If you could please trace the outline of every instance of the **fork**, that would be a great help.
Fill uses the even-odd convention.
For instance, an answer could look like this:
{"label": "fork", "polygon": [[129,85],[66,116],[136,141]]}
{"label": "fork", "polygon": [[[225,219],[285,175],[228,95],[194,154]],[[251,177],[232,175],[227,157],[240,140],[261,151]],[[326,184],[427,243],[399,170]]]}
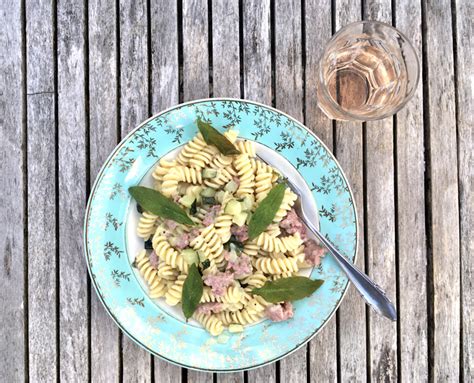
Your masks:
{"label": "fork", "polygon": [[323,235],[308,217],[307,211],[309,206],[307,204],[305,212],[305,204],[302,197],[302,193],[297,186],[288,179],[285,181],[290,188],[298,197],[294,207],[296,212],[310,230],[329,251],[341,268],[345,273],[367,303],[371,307],[379,314],[388,318],[393,321],[396,321],[397,317],[396,309],[383,290],[371,279],[343,256],[339,250]]}

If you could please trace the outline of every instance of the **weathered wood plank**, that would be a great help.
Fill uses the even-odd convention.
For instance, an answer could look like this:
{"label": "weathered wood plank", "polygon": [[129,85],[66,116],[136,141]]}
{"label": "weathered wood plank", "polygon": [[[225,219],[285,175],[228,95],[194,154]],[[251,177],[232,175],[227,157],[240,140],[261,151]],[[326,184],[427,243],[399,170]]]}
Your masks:
{"label": "weathered wood plank", "polygon": [[164,109],[171,107],[179,102],[179,84],[178,39],[177,6],[176,2],[170,2],[166,0],[154,0],[150,2],[151,44],[151,55],[152,77],[151,89],[152,97],[152,115]]}
{"label": "weathered wood plank", "polygon": [[[203,0],[184,0],[182,12],[183,44],[183,93],[184,101],[209,97],[209,57],[208,34],[208,13],[207,2]],[[188,372],[188,381],[203,383],[213,381],[213,374],[190,370]]]}
{"label": "weathered wood plank", "polygon": [[[243,62],[244,94],[246,99],[252,100],[266,104],[271,106],[272,100],[271,63],[271,45],[270,22],[270,1],[244,0],[242,4],[243,46]],[[248,380],[250,383],[257,382],[267,382],[271,383],[276,382],[276,364],[274,363],[267,366],[248,371]]]}
{"label": "weathered wood plank", "polygon": [[183,21],[183,85],[184,101],[209,97],[209,57],[208,34],[208,9],[206,0],[184,0],[182,13]]}
{"label": "weathered wood plank", "polygon": [[[367,262],[369,274],[385,291],[395,305],[396,302],[395,215],[395,196],[394,173],[393,144],[393,118],[389,117],[380,121],[366,122],[366,181],[367,247]],[[398,373],[397,366],[397,328],[396,323],[390,321],[371,311],[369,316],[370,352],[370,373],[372,381],[396,381]],[[365,6],[364,19],[382,21],[391,25],[391,5],[390,0],[378,1],[367,0]]]}
{"label": "weathered wood plank", "polygon": [[[97,0],[90,0],[88,14],[89,28],[89,109],[90,133],[89,137],[90,147],[90,181],[94,181],[100,168],[117,143],[117,64],[116,23],[117,17],[114,3]],[[93,288],[91,294],[91,382],[119,382],[119,329],[105,310]]]}
{"label": "weathered wood plank", "polygon": [[58,141],[59,191],[59,233],[60,309],[59,315],[60,369],[60,379],[66,381],[84,381],[88,379],[88,314],[86,266],[82,258],[82,239],[78,234],[78,227],[82,226],[84,219],[84,208],[86,204],[86,119],[84,58],[85,12],[83,2],[79,1],[72,3],[58,2],[57,14],[58,68]]}
{"label": "weathered wood plank", "polygon": [[[120,102],[120,124],[123,137],[148,117],[148,78],[147,29],[147,5],[145,0],[132,2],[120,1]],[[152,358],[149,353],[137,345],[124,334],[122,344],[123,376],[124,381],[146,382],[151,381],[151,362]]]}
{"label": "weathered wood plank", "polygon": [[[239,3],[235,0],[230,1],[216,0],[212,0],[212,40],[213,44],[212,48],[213,52],[213,95],[216,97],[231,97],[240,98],[240,77],[239,44]],[[244,383],[244,372],[236,372],[238,373],[220,374],[216,376],[219,383]]]}
{"label": "weathered wood plank", "polygon": [[271,74],[271,49],[270,26],[270,1],[243,0],[243,60],[244,92],[245,98],[251,100],[270,105],[272,101]]}
{"label": "weathered wood plank", "polygon": [[473,182],[473,125],[474,127],[472,89],[471,76],[474,71],[472,57],[473,37],[472,24],[473,8],[471,2],[461,1],[456,1],[455,5],[456,15],[456,44],[457,62],[456,77],[457,101],[458,162],[460,211],[461,268],[462,304],[462,338],[463,342],[462,359],[463,376],[465,381],[474,380],[474,330],[474,318],[473,314],[474,306],[473,271],[474,267],[472,257],[474,253],[473,224],[474,211]]}
{"label": "weathered wood plank", "polygon": [[[347,294],[338,311],[339,319],[339,351],[341,375],[341,381],[352,381],[363,382],[367,381],[366,358],[366,306],[360,295],[353,286],[349,286]],[[356,265],[363,271],[365,267],[364,236],[364,218],[365,210],[364,201],[363,160],[363,137],[361,124],[352,122],[336,122],[335,153],[347,177],[353,193],[358,216],[358,244]],[[336,1],[335,18],[335,31],[352,22],[360,20],[361,16],[361,1]]]}
{"label": "weathered wood plank", "polygon": [[457,168],[457,153],[456,130],[455,99],[453,75],[453,54],[451,12],[450,3],[442,1],[432,1],[425,4],[425,40],[428,81],[428,90],[427,95],[429,140],[429,168],[431,204],[431,224],[430,231],[432,257],[433,295],[431,301],[434,305],[434,325],[432,329],[434,348],[432,352],[434,365],[432,379],[436,381],[459,381],[460,335],[460,281],[459,210]]}
{"label": "weathered wood plank", "polygon": [[56,285],[57,276],[56,253],[57,248],[56,235],[56,191],[55,150],[56,146],[55,129],[55,111],[54,56],[53,7],[51,1],[26,2],[27,63],[27,118],[28,134],[27,153],[28,175],[28,280],[29,375],[30,381],[52,382],[58,380],[57,367],[58,345],[56,341],[57,330],[56,311],[57,294]]}
{"label": "weathered wood plank", "polygon": [[229,97],[240,98],[240,65],[239,42],[239,4],[238,0],[227,1],[221,0],[212,0],[212,21],[213,79],[213,93],[214,97]]}
{"label": "weathered wood plank", "polygon": [[188,382],[199,383],[212,383],[213,381],[213,375],[212,373],[202,372],[198,371],[188,370]]}
{"label": "weathered wood plank", "polygon": [[[152,106],[152,114],[171,107],[179,102],[179,87],[178,36],[177,9],[177,3],[164,0],[157,0],[150,3],[151,58],[152,74],[151,92]],[[181,381],[182,369],[155,356],[154,361],[154,377],[156,383],[177,382]]]}
{"label": "weathered wood plank", "polygon": [[0,118],[0,171],[2,175],[3,192],[0,198],[0,224],[2,228],[0,235],[0,247],[2,251],[2,264],[0,274],[0,300],[4,303],[0,318],[2,325],[0,332],[2,340],[0,344],[0,369],[3,379],[8,382],[23,381],[28,373],[24,365],[25,357],[24,331],[26,331],[24,315],[27,303],[24,299],[24,239],[23,232],[24,208],[23,191],[25,186],[23,180],[23,168],[24,164],[22,151],[23,139],[23,117],[22,90],[23,86],[22,69],[22,33],[21,4],[16,1],[1,2],[0,9],[0,43],[3,53],[0,59]]}
{"label": "weathered wood plank", "polygon": [[[424,382],[428,380],[428,375],[426,271],[426,242],[425,219],[424,178],[423,98],[421,80],[413,99],[397,114],[396,125],[396,156],[398,216],[398,246],[399,302],[399,343],[400,347],[399,376],[401,381]],[[406,35],[414,45],[420,60],[422,55],[421,43],[421,3],[407,1],[397,1],[394,11],[396,16],[396,27]]]}
{"label": "weathered wood plank", "polygon": [[[303,122],[303,84],[302,61],[302,51],[301,2],[296,0],[292,1],[276,1],[274,18],[275,22],[275,98],[276,107],[300,121]],[[280,361],[280,376],[282,381],[295,382],[306,381],[307,371],[306,346],[303,347]]]}
{"label": "weathered wood plank", "polygon": [[[306,45],[305,82],[305,105],[306,111],[305,115],[306,125],[322,139],[329,149],[333,151],[333,125],[331,120],[327,118],[317,105],[317,81],[319,69],[319,60],[323,50],[331,36],[331,2],[326,0],[311,2],[306,2],[305,13],[305,41]],[[336,322],[334,317],[325,327],[309,344],[309,378],[314,381],[337,382],[337,355]]]}

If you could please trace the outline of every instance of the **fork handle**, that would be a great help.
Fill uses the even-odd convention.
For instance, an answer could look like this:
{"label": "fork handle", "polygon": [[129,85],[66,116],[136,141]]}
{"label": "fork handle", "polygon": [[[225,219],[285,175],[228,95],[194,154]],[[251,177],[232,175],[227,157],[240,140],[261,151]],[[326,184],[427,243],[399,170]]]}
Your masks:
{"label": "fork handle", "polygon": [[325,236],[320,233],[310,222],[306,221],[309,228],[325,246],[329,251],[350,280],[360,293],[369,306],[373,308],[377,313],[386,317],[393,321],[396,321],[397,317],[396,309],[383,290],[371,279],[343,256]]}

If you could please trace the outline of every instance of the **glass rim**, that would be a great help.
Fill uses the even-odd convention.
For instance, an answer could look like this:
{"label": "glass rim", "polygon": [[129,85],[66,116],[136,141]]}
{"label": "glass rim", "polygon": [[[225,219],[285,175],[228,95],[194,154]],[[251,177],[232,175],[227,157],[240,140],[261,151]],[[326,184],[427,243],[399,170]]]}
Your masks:
{"label": "glass rim", "polygon": [[402,109],[411,99],[416,91],[418,86],[420,75],[420,62],[414,46],[404,33],[403,33],[393,26],[384,22],[376,21],[362,20],[360,21],[352,22],[344,26],[337,31],[326,44],[319,60],[318,77],[319,75],[319,84],[323,84],[324,82],[321,63],[323,58],[327,53],[331,42],[344,32],[347,29],[359,24],[374,24],[379,25],[400,35],[410,48],[413,51],[416,63],[416,77],[413,88],[411,90],[406,96],[404,100],[392,111],[384,113],[380,116],[363,118],[350,112],[344,110],[335,102],[333,100],[328,91],[326,86],[322,87],[324,89],[317,89],[321,92],[324,92],[326,99],[330,102],[332,107],[340,113],[348,117],[348,120],[352,120],[364,122],[365,121],[374,121],[383,119],[392,116]]}

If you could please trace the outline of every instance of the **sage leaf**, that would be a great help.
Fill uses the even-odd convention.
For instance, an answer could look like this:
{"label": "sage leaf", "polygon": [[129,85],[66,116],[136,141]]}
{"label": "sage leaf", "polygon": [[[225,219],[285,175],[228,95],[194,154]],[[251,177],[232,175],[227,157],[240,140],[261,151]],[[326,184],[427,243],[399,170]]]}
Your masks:
{"label": "sage leaf", "polygon": [[186,278],[183,286],[182,297],[182,307],[183,313],[186,319],[189,319],[194,313],[198,306],[202,296],[203,292],[203,281],[196,264],[192,264],[189,268],[188,276]]}
{"label": "sage leaf", "polygon": [[284,184],[278,184],[272,188],[266,197],[260,202],[250,220],[248,228],[249,239],[251,240],[255,238],[265,230],[272,222],[281,205],[285,193],[286,185]]}
{"label": "sage leaf", "polygon": [[214,145],[222,154],[227,155],[231,155],[240,154],[240,152],[227,138],[208,123],[205,122],[198,118],[197,123],[198,128],[204,139],[206,143],[210,145]]}
{"label": "sage leaf", "polygon": [[143,209],[152,213],[162,218],[172,220],[178,223],[189,225],[194,225],[194,223],[180,206],[156,190],[140,186],[129,187],[129,192],[132,196]]}
{"label": "sage leaf", "polygon": [[252,293],[263,297],[267,302],[276,303],[284,301],[294,301],[302,299],[309,296],[321,286],[325,282],[322,280],[313,280],[309,278],[301,276],[296,276],[292,277],[284,278],[274,281],[267,281],[262,287],[253,289]]}

